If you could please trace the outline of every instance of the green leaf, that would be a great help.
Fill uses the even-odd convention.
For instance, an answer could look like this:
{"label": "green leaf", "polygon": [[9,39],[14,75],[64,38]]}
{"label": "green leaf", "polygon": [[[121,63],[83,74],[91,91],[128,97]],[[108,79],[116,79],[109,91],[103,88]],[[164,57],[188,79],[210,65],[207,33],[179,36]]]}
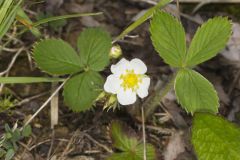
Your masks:
{"label": "green leaf", "polygon": [[15,129],[15,130],[12,134],[11,140],[12,142],[16,142],[20,140],[22,137],[21,138],[21,134],[19,130],[20,129]]}
{"label": "green leaf", "polygon": [[200,74],[192,70],[188,69],[181,69],[178,73],[175,80],[175,90],[177,98],[183,108],[188,112],[195,113],[193,112],[201,111],[205,111],[213,113],[217,113],[218,112],[219,100],[216,92],[212,84]]}
{"label": "green leaf", "polygon": [[122,130],[122,129],[121,125],[117,122],[113,122],[111,126],[111,136],[114,142],[114,147],[122,151],[127,151],[131,150],[137,146],[139,142],[138,143],[138,139],[134,137],[130,137],[125,134]]}
{"label": "green leaf", "polygon": [[6,84],[19,83],[35,83],[50,82],[62,82],[66,79],[61,78],[57,78],[45,77],[0,77],[0,83]]}
{"label": "green leaf", "polygon": [[103,12],[99,12],[95,13],[80,13],[67,15],[57,16],[47,18],[43,19],[40,20],[32,24],[34,25],[31,26],[36,27],[43,24],[50,22],[61,20],[65,19],[74,18],[89,16],[95,16],[103,14],[101,13]]}
{"label": "green leaf", "polygon": [[181,23],[175,18],[169,14],[165,12],[161,11],[157,11],[152,18],[150,27],[151,37],[153,44],[156,50],[166,63],[174,67],[180,67],[182,66],[186,56],[186,43],[185,32],[183,27]]}
{"label": "green leaf", "polygon": [[109,158],[108,156],[107,160],[135,160],[137,159],[133,159],[131,156],[131,153],[125,152],[121,152],[123,153],[113,153]]}
{"label": "green leaf", "polygon": [[67,81],[64,87],[64,93],[63,91],[65,103],[75,112],[84,111],[92,107],[93,104],[101,92],[103,85],[103,79],[99,73],[92,71],[88,71],[73,77]]}
{"label": "green leaf", "polygon": [[192,132],[192,142],[199,160],[239,160],[240,158],[240,128],[233,124],[225,120],[221,117],[216,116],[214,115],[203,113],[197,113],[194,117]]}
{"label": "green leaf", "polygon": [[6,151],[1,148],[0,149],[0,158],[2,158],[6,153]]}
{"label": "green leaf", "polygon": [[130,32],[139,26],[143,23],[150,18],[157,9],[162,8],[168,4],[169,3],[173,1],[174,0],[162,0],[158,2],[158,4],[151,8],[147,10],[144,14],[124,30],[114,41],[115,42],[119,40],[120,39],[124,38],[124,36],[125,36]]}
{"label": "green leaf", "polygon": [[[106,159],[108,160],[125,160],[123,159],[130,160],[143,160],[143,155],[144,157],[143,150],[143,144],[141,144],[137,146],[132,150],[130,150],[120,153],[115,153],[111,155],[111,156]],[[146,154],[147,160],[156,160],[156,156],[155,149],[152,145],[148,144],[146,146]]]}
{"label": "green leaf", "polygon": [[25,137],[29,137],[32,133],[32,129],[30,125],[28,125],[24,127],[22,131],[22,135]]}
{"label": "green leaf", "polygon": [[[122,126],[117,122],[113,122],[111,126],[111,136],[113,140],[114,143],[114,147],[124,152],[119,153],[115,153],[110,156],[107,160],[121,160],[125,159],[130,160],[142,160],[144,155],[144,146],[136,137],[128,135],[124,132]],[[146,156],[148,160],[155,160],[156,158],[155,148],[150,144],[146,144]]]}
{"label": "green leaf", "polygon": [[15,151],[13,149],[9,149],[6,154],[5,156],[5,160],[11,160],[15,154]]}
{"label": "green leaf", "polygon": [[48,73],[58,75],[70,74],[75,73],[81,70],[83,68],[80,64],[80,59],[79,57],[73,48],[67,43],[62,40],[52,39],[49,39],[38,42],[33,51],[33,56],[39,68]]}
{"label": "green leaf", "polygon": [[4,148],[8,150],[8,149],[12,149],[13,148],[13,144],[8,140],[5,140],[2,145]]}
{"label": "green leaf", "polygon": [[[156,160],[156,152],[154,146],[150,144],[146,144],[146,154],[147,160]],[[142,144],[141,144],[137,146],[135,153],[136,153],[136,157],[139,157],[139,160],[142,160],[143,158],[144,145]]]}
{"label": "green leaf", "polygon": [[6,140],[7,139],[11,139],[12,137],[12,133],[10,132],[9,132],[5,133]]}
{"label": "green leaf", "polygon": [[12,132],[12,131],[9,125],[7,124],[5,124],[5,132]]}
{"label": "green leaf", "polygon": [[97,71],[101,71],[108,65],[109,61],[109,55],[112,44],[111,43],[111,39],[110,34],[99,28],[90,28],[92,29],[87,29],[81,33],[78,39],[78,48],[80,51],[81,64],[86,68],[90,68],[92,70]]}
{"label": "green leaf", "polygon": [[231,22],[226,18],[221,17],[217,17],[209,20],[200,27],[197,31],[191,43],[187,56],[186,61],[186,65],[190,67],[201,63],[212,58],[212,57],[216,56],[217,53],[223,49],[228,41],[232,31],[231,30],[231,26],[232,28]]}

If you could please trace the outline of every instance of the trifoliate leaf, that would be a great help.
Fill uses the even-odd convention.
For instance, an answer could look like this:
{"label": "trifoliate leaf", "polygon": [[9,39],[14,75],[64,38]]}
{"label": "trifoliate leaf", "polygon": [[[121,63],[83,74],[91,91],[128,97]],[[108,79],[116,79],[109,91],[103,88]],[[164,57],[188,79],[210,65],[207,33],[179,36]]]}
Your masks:
{"label": "trifoliate leaf", "polygon": [[99,28],[90,28],[92,29],[87,29],[81,33],[78,39],[78,48],[80,52],[81,63],[85,68],[89,68],[92,70],[97,71],[101,71],[108,65],[109,61],[109,55],[112,44],[111,43],[111,38],[109,34],[103,30]]}
{"label": "trifoliate leaf", "polygon": [[201,63],[212,58],[213,57],[220,51],[224,48],[231,34],[231,22],[226,18],[221,17],[217,17],[209,20],[200,27],[197,31],[191,43],[187,56],[186,61],[186,65],[190,67]]}
{"label": "trifoliate leaf", "polygon": [[36,45],[33,51],[33,56],[39,68],[48,73],[53,74],[60,75],[76,73],[82,69],[80,58],[77,54],[75,50],[67,43],[62,40],[50,39],[46,40],[44,40],[36,44]]}
{"label": "trifoliate leaf", "polygon": [[115,122],[113,122],[111,126],[111,136],[113,140],[114,144],[113,144],[115,148],[116,148],[122,151],[128,151],[132,149],[132,148],[136,148],[136,147],[138,144],[139,143],[137,138],[132,136],[130,137],[126,135],[127,134],[123,132],[122,127],[119,123]]}
{"label": "trifoliate leaf", "polygon": [[194,117],[194,119],[192,131],[192,142],[194,146],[195,151],[199,160],[239,160],[240,158],[240,128],[233,124],[225,120],[221,117],[216,116],[214,115],[203,113],[197,113]]}
{"label": "trifoliate leaf", "polygon": [[174,67],[181,67],[185,59],[186,53],[186,41],[184,28],[178,20],[169,14],[165,12],[161,11],[157,11],[154,15],[151,21],[150,31],[151,33],[151,38],[154,46],[156,50],[160,55],[166,63]]}
{"label": "trifoliate leaf", "polygon": [[188,112],[193,113],[199,111],[205,111],[213,113],[217,113],[218,112],[219,100],[216,92],[212,84],[200,74],[192,70],[188,69],[181,69],[178,73],[175,80],[175,90],[177,98],[183,108]]}
{"label": "trifoliate leaf", "polygon": [[[111,156],[106,159],[109,160],[143,160],[144,155],[143,153],[144,151],[143,144],[140,144],[138,145],[134,148],[131,150],[129,150],[125,152],[119,153],[115,153],[111,155]],[[150,144],[146,144],[146,154],[147,160],[156,160],[156,155],[155,148]]]}
{"label": "trifoliate leaf", "polygon": [[[111,128],[111,136],[115,145],[113,146],[123,152],[119,153],[115,153],[106,159],[109,160],[121,160],[125,159],[130,160],[142,160],[144,155],[144,146],[136,137],[128,135],[128,134],[124,132],[122,126],[117,122],[113,122]],[[148,160],[156,160],[156,155],[155,148],[150,144],[146,144],[146,156]]]}
{"label": "trifoliate leaf", "polygon": [[82,111],[84,111],[90,108],[101,92],[101,90],[103,86],[103,79],[99,73],[92,71],[88,71],[73,77],[67,81],[64,87],[64,99],[66,103],[72,110],[77,112]]}

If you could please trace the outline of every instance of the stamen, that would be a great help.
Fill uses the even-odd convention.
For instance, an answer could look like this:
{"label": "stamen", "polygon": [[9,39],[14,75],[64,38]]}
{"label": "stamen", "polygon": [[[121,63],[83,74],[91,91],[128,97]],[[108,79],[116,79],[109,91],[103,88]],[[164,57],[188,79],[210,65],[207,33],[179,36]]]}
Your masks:
{"label": "stamen", "polygon": [[127,69],[125,74],[122,74],[120,77],[121,81],[122,79],[122,83],[121,86],[125,89],[123,90],[132,89],[132,91],[136,91],[139,87],[139,84],[142,83],[142,75],[140,74],[136,74],[135,75],[134,70],[129,70]]}

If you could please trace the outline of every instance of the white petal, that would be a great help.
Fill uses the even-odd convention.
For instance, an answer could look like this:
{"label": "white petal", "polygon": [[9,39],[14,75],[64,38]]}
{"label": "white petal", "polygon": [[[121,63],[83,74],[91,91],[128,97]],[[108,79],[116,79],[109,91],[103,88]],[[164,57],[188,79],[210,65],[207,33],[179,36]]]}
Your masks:
{"label": "white petal", "polygon": [[144,97],[148,96],[148,91],[150,84],[150,78],[149,77],[145,77],[142,79],[142,83],[140,85],[138,90],[137,91],[138,96],[141,98],[146,98]]}
{"label": "white petal", "polygon": [[147,68],[143,61],[139,60],[141,59],[135,58],[131,60],[130,63],[130,64],[132,68],[135,72],[137,74],[145,74],[147,72]]}
{"label": "white petal", "polygon": [[130,62],[124,58],[123,58],[116,64],[111,66],[111,72],[118,76],[125,73],[126,70],[129,69],[130,65]]}
{"label": "white petal", "polygon": [[120,79],[112,74],[108,76],[106,81],[104,85],[104,90],[107,92],[114,94],[116,94],[120,88],[121,81],[120,80]]}
{"label": "white petal", "polygon": [[125,91],[123,90],[125,89],[121,88],[117,95],[118,102],[122,105],[129,105],[135,103],[137,96],[136,98],[136,94],[134,91],[133,93],[131,89],[129,89]]}

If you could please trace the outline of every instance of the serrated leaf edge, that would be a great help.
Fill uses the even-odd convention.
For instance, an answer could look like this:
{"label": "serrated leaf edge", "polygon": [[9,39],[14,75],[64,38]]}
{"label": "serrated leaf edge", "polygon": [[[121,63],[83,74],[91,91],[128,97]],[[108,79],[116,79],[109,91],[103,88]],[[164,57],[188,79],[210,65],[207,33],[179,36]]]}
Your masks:
{"label": "serrated leaf edge", "polygon": [[[188,67],[192,67],[192,66],[187,64],[187,56],[188,56],[191,44],[195,37],[201,30],[204,27],[209,23],[215,20],[222,19],[222,20],[226,20],[230,23],[231,27],[231,29],[233,24],[232,19],[231,21],[228,17],[224,16],[226,17],[222,16],[216,16],[218,17],[214,17],[209,19],[200,26],[198,27],[196,32],[195,32],[190,44],[187,50],[186,57],[185,56],[184,66]],[[228,37],[226,39],[225,43],[226,45],[229,40],[233,32],[232,29],[231,30]],[[206,60],[198,64],[196,65],[198,65],[205,62],[206,61],[208,60]],[[217,54],[216,55],[208,59],[209,60],[216,56]]]}
{"label": "serrated leaf edge", "polygon": [[[216,95],[217,99],[218,106],[216,106],[214,107],[218,113],[219,104],[220,106],[218,94],[215,88],[212,83],[201,74],[200,73],[195,71],[191,69],[186,68],[182,68],[186,70],[187,69],[193,71],[197,73],[204,79],[209,82],[209,83],[214,90],[213,90]],[[178,72],[177,72],[174,82],[174,88],[175,94],[177,98],[178,103],[179,103],[184,110],[188,113],[191,113],[191,115],[195,115],[193,114],[200,111],[192,111],[188,110],[184,105],[183,106],[179,100],[179,97],[177,93],[175,87],[176,89],[176,85],[177,77],[176,79]],[[177,71],[179,72],[181,70]]]}
{"label": "serrated leaf edge", "polygon": [[[66,43],[72,47],[69,43],[60,38],[50,38],[46,39],[41,39],[37,42],[34,43],[32,48],[31,51],[31,57],[34,61],[35,66],[37,66],[38,70],[39,68],[41,72],[46,73],[50,75],[60,76],[63,75],[63,74],[54,74],[51,73],[42,69],[37,63],[34,56],[34,51],[37,45],[42,42],[44,41],[51,40],[59,40],[65,43]],[[79,55],[79,53],[73,48],[77,54],[78,57]],[[66,75],[68,74],[64,74],[65,75]]]}

